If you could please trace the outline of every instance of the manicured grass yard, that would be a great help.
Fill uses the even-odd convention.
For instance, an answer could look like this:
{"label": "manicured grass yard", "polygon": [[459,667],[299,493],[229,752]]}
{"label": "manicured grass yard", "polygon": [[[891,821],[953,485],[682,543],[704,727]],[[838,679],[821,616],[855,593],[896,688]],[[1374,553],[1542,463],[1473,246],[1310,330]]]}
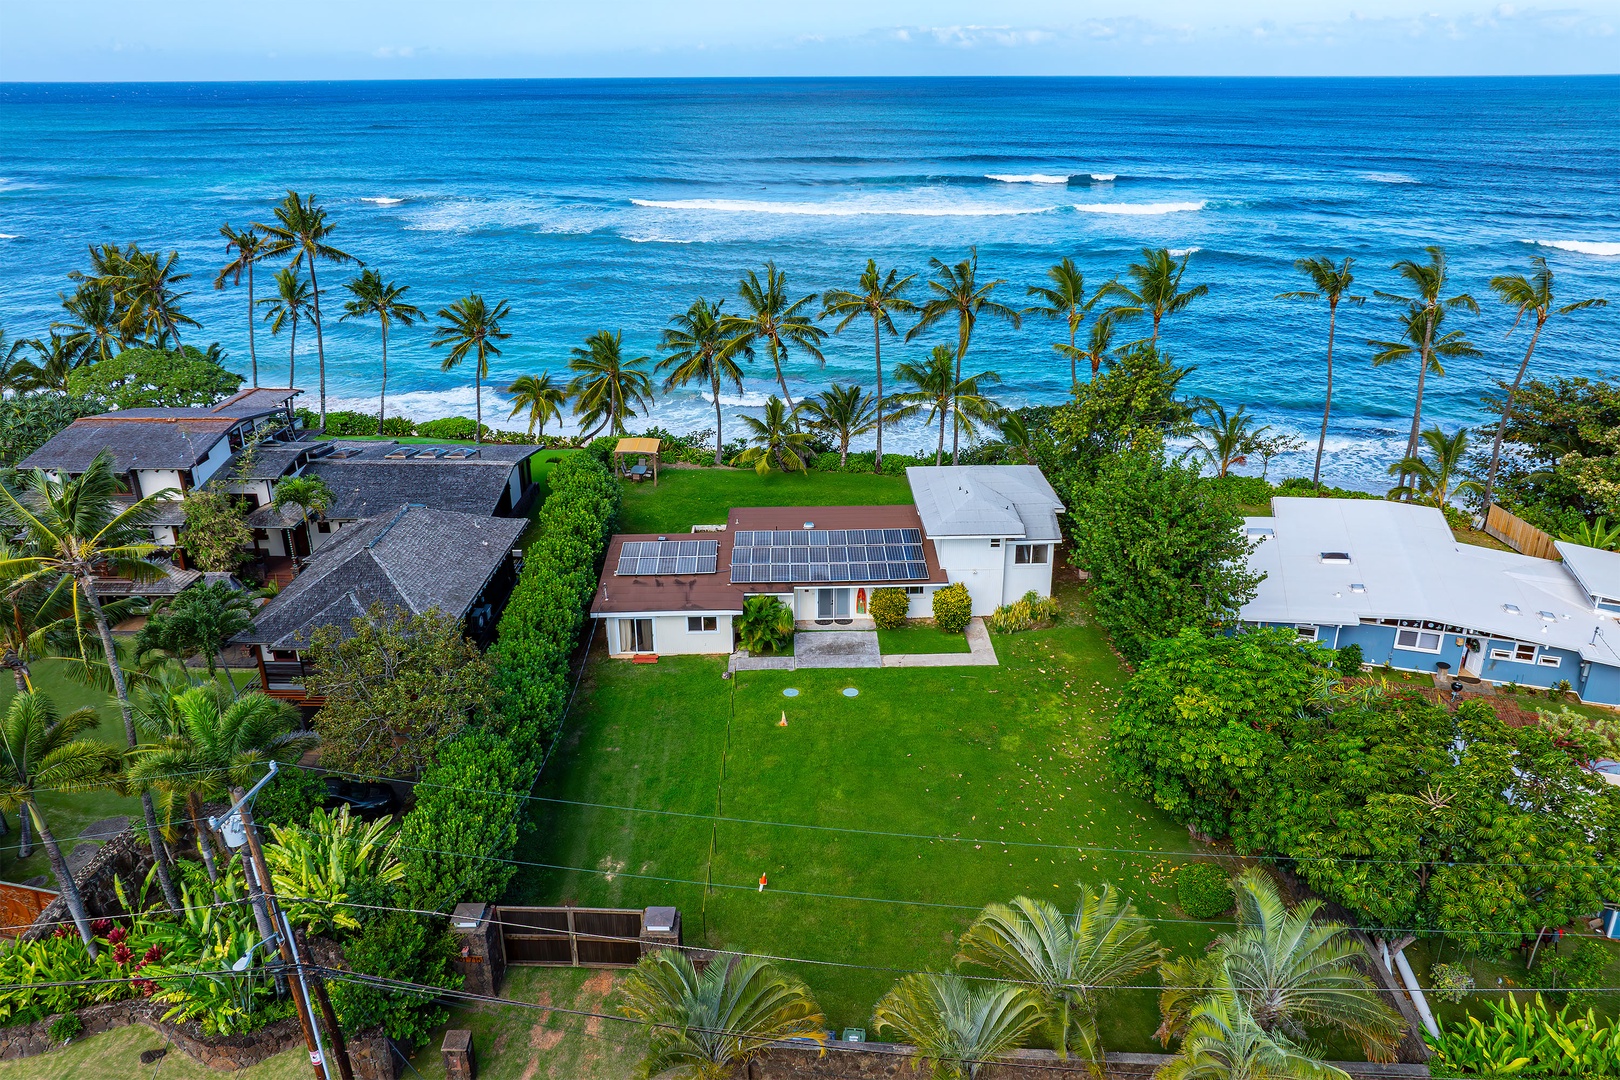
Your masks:
{"label": "manicured grass yard", "polygon": [[890,630],[881,628],[877,630],[880,651],[887,655],[945,653],[966,653],[971,651],[965,635],[961,633],[947,634],[928,624],[913,624],[900,629]]}
{"label": "manicured grass yard", "polygon": [[763,478],[751,470],[663,467],[657,484],[623,482],[623,506],[617,531],[631,533],[688,532],[693,524],[722,524],[732,507],[875,505],[906,504],[913,500],[905,476],[828,473],[790,474],[774,473]]}
{"label": "manicured grass yard", "polygon": [[[1121,796],[1101,757],[1109,708],[1125,673],[1095,626],[1069,626],[996,638],[1001,668],[751,672],[723,682],[721,660],[679,656],[643,668],[595,658],[564,738],[535,792],[545,799],[856,830],[832,832],[537,801],[518,858],[552,866],[519,871],[509,901],[635,907],[658,903],[681,908],[687,942],[826,962],[789,964],[812,985],[834,1026],[869,1026],[871,1007],[896,977],[891,968],[943,968],[950,963],[957,937],[983,903],[1029,893],[1072,906],[1076,881],[1114,881],[1131,892],[1146,915],[1179,921],[1169,876],[1190,844],[1186,830],[1136,798]],[[1158,1017],[1153,991],[1121,993],[1105,1014],[1105,1038],[1115,1050],[1150,1050]],[[1213,927],[1173,920],[1158,925],[1161,940],[1180,951],[1204,946]],[[1080,852],[1075,845],[1158,851],[1166,854]],[[857,830],[920,834],[917,838],[863,834]],[[1008,847],[1004,840],[1054,846]]]}
{"label": "manicured grass yard", "polygon": [[164,1080],[215,1080],[227,1074],[245,1080],[301,1080],[311,1075],[308,1057],[302,1045],[283,1052],[247,1070],[226,1074],[195,1062],[173,1046],[156,1064],[141,1064],[140,1053],[165,1048],[165,1037],[144,1026],[134,1025],[74,1042],[64,1049],[31,1058],[0,1062],[0,1080],[107,1080],[111,1078],[143,1078],[160,1077]]}

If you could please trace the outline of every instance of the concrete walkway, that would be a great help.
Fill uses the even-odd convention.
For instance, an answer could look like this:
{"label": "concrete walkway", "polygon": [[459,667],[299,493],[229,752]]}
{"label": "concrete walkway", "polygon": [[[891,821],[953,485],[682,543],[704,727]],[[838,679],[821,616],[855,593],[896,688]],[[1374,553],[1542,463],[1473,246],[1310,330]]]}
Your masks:
{"label": "concrete walkway", "polygon": [[801,631],[794,636],[795,656],[750,656],[744,651],[731,653],[727,672],[768,670],[791,671],[800,669],[997,666],[999,662],[982,619],[975,617],[967,624],[966,635],[970,651],[965,653],[904,654],[881,655],[876,631]]}
{"label": "concrete walkway", "polygon": [[877,631],[873,630],[838,630],[796,633],[794,640],[796,665],[797,669],[818,668],[876,668],[882,666],[884,658],[880,654]]}
{"label": "concrete walkway", "polygon": [[970,620],[966,628],[966,635],[970,648],[969,653],[900,654],[882,656],[882,667],[945,667],[968,666],[998,666],[999,662],[990,639],[989,633],[981,618],[976,617]]}

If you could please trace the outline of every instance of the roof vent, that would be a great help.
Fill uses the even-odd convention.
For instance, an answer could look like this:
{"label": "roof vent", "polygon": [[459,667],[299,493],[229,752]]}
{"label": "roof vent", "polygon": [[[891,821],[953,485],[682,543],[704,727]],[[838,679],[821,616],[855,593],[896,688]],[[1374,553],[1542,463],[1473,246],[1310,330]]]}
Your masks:
{"label": "roof vent", "polygon": [[1556,617],[1553,612],[1543,610],[1538,612],[1538,613],[1542,620],[1549,622],[1555,621]]}
{"label": "roof vent", "polygon": [[1502,607],[1505,613],[1516,616],[1522,614],[1520,607],[1512,603],[1504,603]]}
{"label": "roof vent", "polygon": [[1349,586],[1352,593],[1363,594],[1367,593],[1367,586],[1363,583],[1353,583]]}
{"label": "roof vent", "polygon": [[1323,564],[1347,564],[1352,561],[1349,553],[1340,551],[1329,551],[1320,553],[1320,559]]}

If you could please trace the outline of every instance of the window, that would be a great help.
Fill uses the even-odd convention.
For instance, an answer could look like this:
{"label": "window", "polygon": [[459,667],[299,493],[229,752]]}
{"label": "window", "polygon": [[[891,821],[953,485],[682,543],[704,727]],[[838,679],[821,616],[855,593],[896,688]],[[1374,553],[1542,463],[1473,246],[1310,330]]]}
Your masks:
{"label": "window", "polygon": [[1049,546],[1044,544],[1020,544],[1015,546],[1015,564],[1046,564],[1048,559]]}
{"label": "window", "polygon": [[1411,629],[1401,629],[1397,631],[1396,647],[1415,651],[1440,652],[1442,637],[1440,633]]}
{"label": "window", "polygon": [[316,525],[317,532],[324,534],[331,533],[331,523],[327,521],[318,521]]}
{"label": "window", "polygon": [[1539,657],[1537,662],[1542,666],[1553,667],[1560,667],[1562,662],[1561,658],[1557,654],[1543,653]]}
{"label": "window", "polygon": [[924,595],[925,589],[921,586],[906,586],[906,593],[909,595]]}
{"label": "window", "polygon": [[1509,648],[1491,648],[1490,655],[1493,660],[1526,663],[1533,663],[1536,659],[1538,648],[1535,644],[1521,643]]}
{"label": "window", "polygon": [[993,549],[999,549],[1002,543],[1001,538],[992,538],[990,541],[990,547]]}
{"label": "window", "polygon": [[1318,627],[1314,625],[1297,625],[1296,629],[1299,639],[1307,641],[1314,641],[1318,640]]}
{"label": "window", "polygon": [[718,621],[716,616],[687,617],[687,628],[689,633],[697,633],[716,632],[718,628]]}
{"label": "window", "polygon": [[649,653],[653,651],[653,621],[649,619],[618,619],[620,653]]}

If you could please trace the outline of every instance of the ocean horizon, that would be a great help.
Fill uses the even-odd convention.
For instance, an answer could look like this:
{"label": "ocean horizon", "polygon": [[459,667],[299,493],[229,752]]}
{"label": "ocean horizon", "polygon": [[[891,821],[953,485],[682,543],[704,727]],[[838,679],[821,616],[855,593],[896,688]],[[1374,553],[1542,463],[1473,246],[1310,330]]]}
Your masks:
{"label": "ocean horizon", "polygon": [[[1211,294],[1165,322],[1161,341],[1176,362],[1197,368],[1183,386],[1304,439],[1310,450],[1271,462],[1271,476],[1308,473],[1321,412],[1327,307],[1276,299],[1308,284],[1292,267],[1300,256],[1354,257],[1358,293],[1405,290],[1389,264],[1444,245],[1455,290],[1473,293],[1483,313],[1447,319],[1483,351],[1428,382],[1424,424],[1477,425],[1487,419],[1479,397],[1517,367],[1529,335],[1487,289],[1492,275],[1529,272],[1532,255],[1548,258],[1562,302],[1604,295],[1616,306],[1552,319],[1537,348],[1532,377],[1614,374],[1620,363],[1620,179],[1620,76],[1527,78],[811,78],[288,83],[0,84],[0,323],[11,337],[43,336],[90,244],[131,243],[180,252],[194,343],[221,342],[235,371],[249,369],[245,287],[214,291],[211,278],[226,259],[219,226],[264,220],[288,188],[317,195],[337,229],[330,241],[411,290],[407,298],[430,313],[471,291],[512,301],[511,339],[492,363],[492,385],[546,370],[565,378],[568,351],[596,329],[623,330],[627,355],[653,355],[661,328],[700,295],[734,305],[738,277],[774,259],[795,295],[853,285],[868,256],[917,276],[912,298],[925,296],[930,256],[952,263],[977,248],[981,279],[1005,279],[995,298],[1018,307],[1060,257],[1074,257],[1093,290],[1152,246],[1190,255],[1186,284],[1208,283]],[[1415,361],[1373,369],[1368,339],[1397,337],[1397,307],[1376,301],[1340,310],[1332,428],[1323,473],[1330,482],[1379,491],[1406,439],[1417,376]],[[981,322],[966,365],[999,372],[1004,405],[1049,404],[1067,397],[1068,364],[1051,350],[1063,326],[1031,316],[1020,331]],[[422,326],[390,333],[389,410],[421,419],[473,412],[470,374],[442,371]],[[322,265],[330,408],[376,409],[376,327],[336,319],[348,268]],[[794,355],[786,369],[796,399],[833,381],[873,383],[869,325],[828,339],[825,369]],[[683,431],[713,427],[712,405],[694,388],[662,394],[651,416],[631,424]],[[722,396],[728,413],[758,409],[776,388],[768,360],[760,356],[741,395]],[[258,323],[260,382],[286,384],[287,344]],[[884,342],[886,368],[954,339],[954,322],[908,342]],[[300,330],[297,382],[314,408],[315,341]],[[886,446],[932,448],[927,432],[886,435]],[[485,422],[521,428],[486,391]],[[263,265],[257,292],[268,296],[273,265]]]}

